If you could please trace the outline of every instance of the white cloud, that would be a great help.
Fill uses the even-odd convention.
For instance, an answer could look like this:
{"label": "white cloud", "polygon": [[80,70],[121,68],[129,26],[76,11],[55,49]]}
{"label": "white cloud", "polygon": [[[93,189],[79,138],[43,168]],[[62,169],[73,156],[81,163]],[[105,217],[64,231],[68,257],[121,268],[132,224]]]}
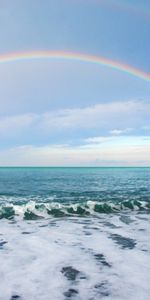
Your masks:
{"label": "white cloud", "polygon": [[97,105],[80,108],[56,110],[42,114],[27,114],[12,116],[0,117],[0,135],[5,135],[6,137],[10,135],[10,131],[13,132],[17,132],[24,133],[29,130],[32,134],[36,135],[38,131],[38,136],[45,134],[48,134],[52,132],[57,132],[55,133],[66,131],[71,129],[78,130],[90,129],[94,131],[105,131],[113,135],[118,135],[131,132],[133,131],[133,128],[138,129],[143,128],[148,126],[150,117],[150,103],[142,101],[128,101],[124,102],[118,102],[97,104]]}
{"label": "white cloud", "polygon": [[57,127],[62,129],[70,127],[72,128],[76,127],[77,128],[97,128],[114,130],[115,125],[120,128],[119,130],[126,132],[131,131],[133,127],[138,126],[142,126],[149,117],[150,119],[150,103],[142,101],[127,101],[125,102],[120,102],[104,103],[82,108],[61,110],[60,111],[52,112],[46,114],[42,116],[44,126],[49,129],[52,128]]}
{"label": "white cloud", "polygon": [[[147,128],[150,117],[150,103],[142,101],[129,101],[125,102],[119,102],[100,104],[94,106],[88,107],[55,111],[48,112],[44,114],[27,114],[14,116],[0,117],[0,129],[1,145],[4,149],[3,138],[7,140],[7,150],[0,149],[0,165],[38,165],[42,166],[57,165],[57,166],[86,165],[150,165],[150,136],[141,136],[139,131],[139,136],[134,135],[134,129]],[[80,142],[80,146],[72,146],[68,144],[58,145],[61,137],[62,144],[64,131],[67,137],[68,131],[73,129],[77,131],[77,138]],[[21,145],[20,141],[23,136],[23,143],[31,143],[34,145],[28,145],[16,147],[16,139],[13,147],[9,147],[9,139],[13,134],[18,137],[17,144]],[[85,139],[84,130],[87,129],[86,133],[90,132],[91,137]],[[54,146],[53,140],[48,137],[52,133],[56,138]],[[42,137],[47,134],[48,138],[41,143]],[[72,140],[74,143],[74,134],[72,134]],[[51,144],[47,146],[41,144]],[[40,147],[35,144],[41,145]]]}
{"label": "white cloud", "polygon": [[125,137],[112,137],[108,140],[107,138],[103,140],[102,144],[97,141],[97,143],[90,143],[83,146],[78,146],[74,147],[67,145],[52,145],[37,147],[30,145],[22,146],[0,151],[0,165],[3,166],[15,165],[36,166],[86,166],[91,165],[95,166],[122,165],[126,166],[131,165],[150,165],[150,137]]}
{"label": "white cloud", "polygon": [[134,128],[127,128],[120,130],[121,129],[116,129],[110,130],[110,134],[114,135],[118,135],[130,132],[134,130]]}
{"label": "white cloud", "polygon": [[20,133],[31,126],[37,119],[37,115],[33,114],[25,114],[21,115],[11,116],[1,117],[0,120],[0,135],[4,135],[9,134],[7,135],[13,134]]}
{"label": "white cloud", "polygon": [[150,141],[150,136],[138,136],[130,135],[132,136],[126,135],[127,136],[121,135],[114,135],[110,136],[102,136],[90,137],[84,140],[85,144],[83,147],[92,146],[93,148],[93,144],[95,145],[102,146],[102,144],[115,144],[119,143],[123,145],[125,144],[129,144],[130,146],[130,142],[132,144],[143,143],[145,144]]}

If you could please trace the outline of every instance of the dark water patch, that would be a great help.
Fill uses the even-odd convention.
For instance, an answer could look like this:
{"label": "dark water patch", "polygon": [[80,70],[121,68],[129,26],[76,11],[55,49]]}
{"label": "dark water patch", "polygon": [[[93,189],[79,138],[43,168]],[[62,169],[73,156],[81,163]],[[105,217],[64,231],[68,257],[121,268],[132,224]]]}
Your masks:
{"label": "dark water patch", "polygon": [[76,218],[76,215],[75,217],[73,216],[72,216],[67,218],[69,219],[67,220],[72,221],[72,219],[74,224],[78,224],[81,225],[86,224],[86,217],[84,216],[81,217],[83,218]]}
{"label": "dark water patch", "polygon": [[141,251],[145,252],[149,252],[148,251],[147,249],[141,249]]}
{"label": "dark water patch", "polygon": [[80,248],[82,251],[86,251],[86,248],[82,246]]}
{"label": "dark water patch", "polygon": [[91,219],[87,219],[85,216],[84,221],[81,221],[81,224],[86,224],[91,225],[92,223]]}
{"label": "dark water patch", "polygon": [[136,218],[137,219],[145,221],[147,221],[149,218],[144,217],[137,215]]}
{"label": "dark water patch", "polygon": [[27,235],[32,233],[33,232],[23,231],[22,234]]}
{"label": "dark water patch", "polygon": [[95,212],[100,213],[112,213],[113,211],[113,210],[110,204],[108,203],[101,203],[103,204],[99,203],[96,203],[94,209]]}
{"label": "dark water patch", "polygon": [[55,239],[54,243],[58,244],[60,243],[56,240]]}
{"label": "dark water patch", "polygon": [[81,272],[71,266],[66,266],[68,267],[63,267],[61,271],[66,278],[71,281],[75,281],[78,276],[80,273]]}
{"label": "dark water patch", "polygon": [[[92,224],[88,224],[83,226],[82,227],[85,233],[86,232],[90,232],[92,230],[96,230],[97,232],[97,230],[100,231],[101,231],[100,227],[92,226]],[[84,223],[83,222],[83,224],[84,224]]]}
{"label": "dark water patch", "polygon": [[91,236],[92,234],[92,233],[88,231],[84,231],[84,234],[87,236]]}
{"label": "dark water patch", "polygon": [[10,224],[14,224],[18,223],[14,220],[13,220],[8,223]]}
{"label": "dark water patch", "polygon": [[11,295],[13,296],[9,299],[12,300],[17,300],[15,299],[19,300],[22,298],[18,295]]}
{"label": "dark water patch", "polygon": [[27,220],[36,220],[43,219],[43,217],[38,215],[37,215],[31,211],[26,211],[24,214],[24,219]]}
{"label": "dark water patch", "polygon": [[45,224],[43,225],[39,225],[40,228],[44,228],[48,226],[49,225]]}
{"label": "dark water patch", "polygon": [[15,215],[15,211],[14,211],[13,207],[12,207],[4,206],[6,207],[2,207],[0,211],[0,219],[4,219],[2,218],[9,219],[13,219],[14,215]]}
{"label": "dark water patch", "polygon": [[3,246],[9,242],[5,241],[0,241],[0,249],[3,249]]}
{"label": "dark water patch", "polygon": [[53,221],[49,223],[50,228],[51,227],[55,227],[58,226],[56,222]]}
{"label": "dark water patch", "polygon": [[106,297],[110,296],[110,292],[108,288],[108,284],[105,280],[104,282],[99,283],[94,286],[94,287],[100,298],[102,297]]}
{"label": "dark water patch", "polygon": [[104,255],[102,254],[97,253],[99,254],[94,254],[95,259],[100,263],[105,266],[107,267],[111,267],[111,264],[107,262],[107,261]]}
{"label": "dark water patch", "polygon": [[104,222],[103,225],[113,229],[117,229],[121,228],[121,226],[117,226],[110,222]]}
{"label": "dark water patch", "polygon": [[67,212],[71,214],[76,214],[80,216],[89,215],[90,213],[90,212],[86,210],[86,206],[84,209],[82,206],[78,205],[75,210],[73,207],[69,207],[67,208]]}
{"label": "dark water patch", "polygon": [[116,234],[111,234],[110,237],[114,240],[116,244],[120,245],[122,249],[131,249],[135,248],[136,244],[136,241],[133,239],[124,237],[120,235]]}
{"label": "dark water patch", "polygon": [[85,226],[84,224],[83,229],[90,229],[90,226],[86,225]]}
{"label": "dark water patch", "polygon": [[58,217],[62,217],[66,216],[66,214],[63,210],[55,208],[49,209],[51,210],[47,209],[48,216],[49,215],[51,215],[57,218]]}
{"label": "dark water patch", "polygon": [[90,229],[98,231],[101,231],[99,227],[91,227]]}
{"label": "dark water patch", "polygon": [[123,215],[121,216],[120,217],[120,221],[128,225],[132,223],[133,222],[134,222],[129,216]]}
{"label": "dark water patch", "polygon": [[81,273],[80,272],[79,279],[83,280],[87,279],[87,276],[85,274]]}
{"label": "dark water patch", "polygon": [[71,288],[69,290],[64,293],[64,296],[67,298],[72,298],[78,294],[78,290]]}

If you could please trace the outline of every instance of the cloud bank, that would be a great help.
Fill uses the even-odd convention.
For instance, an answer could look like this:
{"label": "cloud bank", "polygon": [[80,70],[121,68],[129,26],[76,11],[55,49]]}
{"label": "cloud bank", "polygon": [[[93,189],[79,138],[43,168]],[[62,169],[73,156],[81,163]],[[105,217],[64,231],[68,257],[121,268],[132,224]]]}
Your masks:
{"label": "cloud bank", "polygon": [[3,166],[68,166],[146,166],[150,165],[150,137],[131,137],[127,136],[127,137],[122,136],[120,137],[109,137],[111,138],[104,137],[90,138],[85,145],[73,147],[68,145],[50,145],[37,147],[37,146],[28,145],[22,146],[0,151],[0,165]]}
{"label": "cloud bank", "polygon": [[146,128],[148,130],[149,126],[150,112],[150,103],[142,101],[136,101],[132,100],[130,101],[122,102],[104,103],[86,107],[80,108],[68,109],[56,110],[39,114],[28,113],[28,114],[8,116],[4,116],[0,118],[0,135],[9,136],[11,129],[11,135],[13,132],[22,133],[32,129],[35,135],[38,129],[38,135],[41,131],[41,134],[50,133],[53,131],[59,132],[66,131],[69,129],[73,130],[92,129],[94,133],[96,128],[98,130],[104,131],[104,130],[113,135],[125,134],[130,132],[137,128],[138,129],[142,129]]}
{"label": "cloud bank", "polygon": [[0,166],[11,165],[33,165],[48,166],[53,165],[57,166],[88,165],[100,166],[107,165],[150,165],[150,137],[149,133],[150,105],[147,101],[131,101],[121,102],[105,103],[81,108],[69,109],[65,109],[47,112],[43,114],[36,114],[30,113],[22,115],[4,116],[0,118],[0,136],[3,147],[0,151]]}

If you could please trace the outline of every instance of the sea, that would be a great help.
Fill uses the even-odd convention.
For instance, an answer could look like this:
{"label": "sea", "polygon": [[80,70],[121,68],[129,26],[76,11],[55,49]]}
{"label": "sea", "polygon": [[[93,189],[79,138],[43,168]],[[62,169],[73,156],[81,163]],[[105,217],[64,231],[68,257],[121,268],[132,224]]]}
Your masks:
{"label": "sea", "polygon": [[0,300],[69,300],[150,300],[150,168],[120,168],[98,168],[94,167],[78,168],[67,167],[47,168],[10,167],[5,168],[1,167],[0,172]]}

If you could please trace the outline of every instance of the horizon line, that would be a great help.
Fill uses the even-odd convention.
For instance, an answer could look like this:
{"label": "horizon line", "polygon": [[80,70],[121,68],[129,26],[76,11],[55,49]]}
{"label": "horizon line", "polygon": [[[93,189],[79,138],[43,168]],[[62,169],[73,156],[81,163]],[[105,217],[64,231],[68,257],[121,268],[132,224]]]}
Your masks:
{"label": "horizon line", "polygon": [[139,165],[135,166],[87,166],[89,165],[85,166],[30,166],[32,165],[26,166],[25,165],[19,166],[15,165],[13,166],[0,166],[0,168],[150,168],[150,165],[146,166],[142,165],[144,166],[137,166]]}

